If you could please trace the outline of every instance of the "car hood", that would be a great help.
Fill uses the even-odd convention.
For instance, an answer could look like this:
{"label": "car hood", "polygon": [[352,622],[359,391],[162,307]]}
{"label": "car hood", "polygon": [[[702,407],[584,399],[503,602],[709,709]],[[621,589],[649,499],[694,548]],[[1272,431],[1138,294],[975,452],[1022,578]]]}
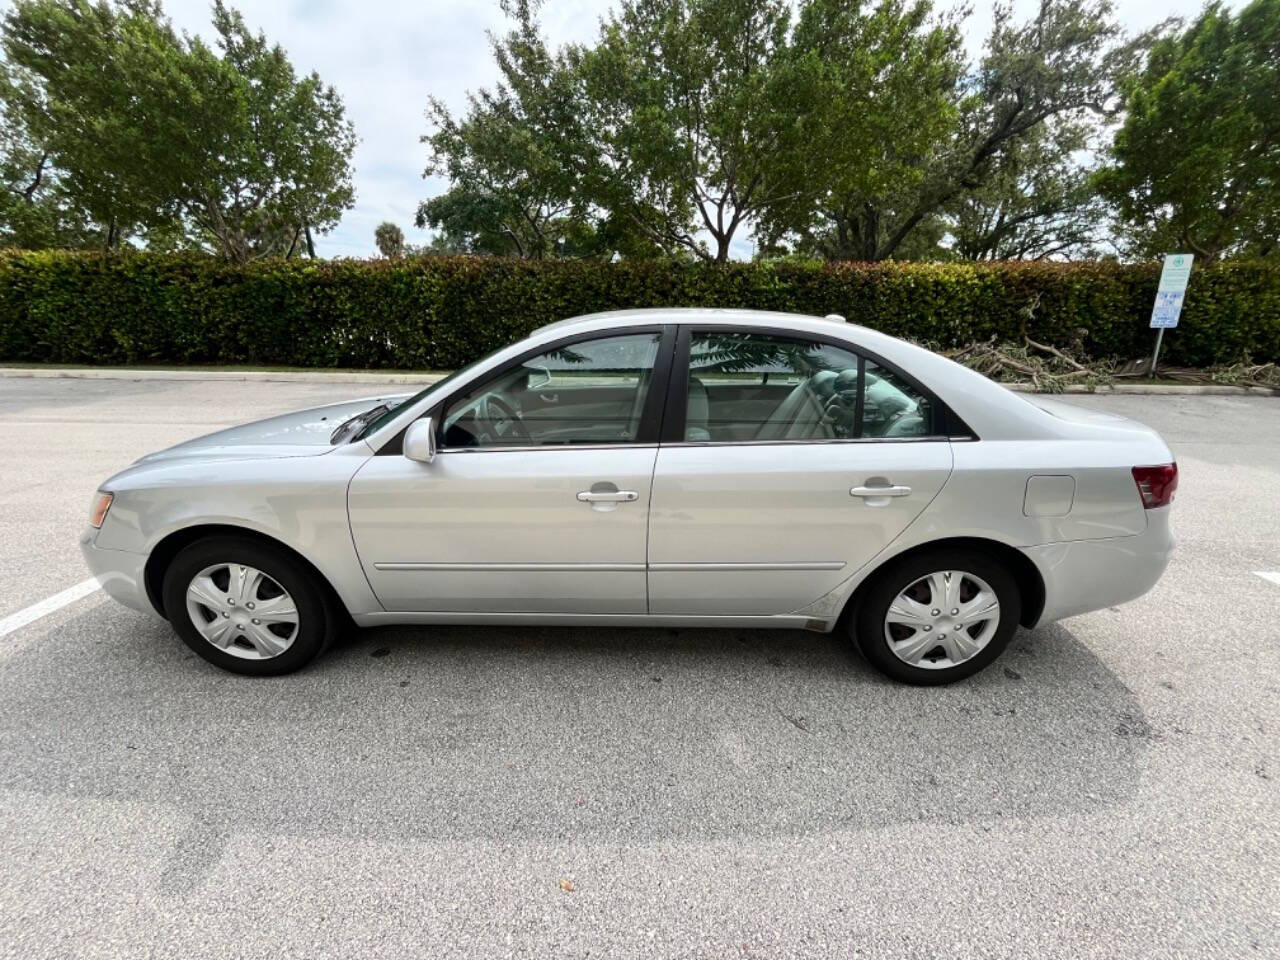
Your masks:
{"label": "car hood", "polygon": [[334,429],[345,420],[382,403],[394,404],[404,399],[408,394],[378,396],[320,406],[231,427],[190,440],[140,458],[137,463],[148,463],[185,458],[195,459],[222,458],[249,459],[311,456],[329,453],[335,448],[328,441]]}

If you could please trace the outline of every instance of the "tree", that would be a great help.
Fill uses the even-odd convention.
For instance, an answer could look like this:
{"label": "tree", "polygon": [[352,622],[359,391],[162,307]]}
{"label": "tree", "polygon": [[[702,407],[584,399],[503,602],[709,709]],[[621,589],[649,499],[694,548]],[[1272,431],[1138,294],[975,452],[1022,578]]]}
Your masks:
{"label": "tree", "polygon": [[1148,257],[1180,248],[1208,260],[1234,255],[1275,256],[1280,252],[1280,46],[1280,0],[1256,0],[1234,15],[1214,2],[1183,32],[1162,38],[1153,48],[1145,68],[1127,79],[1127,115],[1112,144],[1110,165],[1098,176],[1098,187],[1115,205],[1135,254]]}
{"label": "tree", "polygon": [[405,237],[403,231],[393,222],[387,221],[380,224],[375,230],[375,243],[381,255],[390,259],[397,259],[403,257],[405,253]]}
{"label": "tree", "polygon": [[153,238],[157,246],[203,245],[238,263],[264,255],[314,252],[313,235],[331,228],[354,200],[349,167],[356,138],[337,94],[314,74],[298,79],[283,50],[248,30],[240,14],[215,0],[213,21],[220,51],[211,50],[197,38],[178,37],[154,0],[18,0],[4,19],[3,52],[23,80],[8,87],[4,109],[19,119],[52,170],[69,204],[99,225],[107,248],[130,235]]}
{"label": "tree", "polygon": [[[1060,131],[1076,130],[1090,115],[1106,115],[1115,110],[1114,95],[1119,74],[1141,48],[1141,42],[1129,44],[1112,18],[1111,1],[1041,0],[1037,15],[1026,24],[1014,25],[1010,7],[996,7],[994,26],[977,73],[962,80],[961,125],[959,133],[926,176],[909,212],[890,230],[877,253],[889,256],[917,221],[980,188],[999,173],[1002,158],[1007,165],[1035,159],[1040,165],[1069,157],[1070,139],[1054,153],[1055,138],[1045,136],[1045,124],[1057,124]],[[1027,148],[1028,142],[1038,142],[1038,148]]]}
{"label": "tree", "polygon": [[[953,136],[959,120],[955,92],[963,67],[959,24],[949,19],[934,22],[928,1],[883,0],[874,7],[845,0],[810,0],[802,5],[793,43],[792,57],[810,90],[810,113],[803,119],[804,134],[797,146],[803,173],[797,180],[812,186],[764,215],[759,229],[768,246],[779,247],[788,236],[799,251],[837,259],[875,259],[901,250],[901,239],[893,251],[881,251],[886,227],[917,198],[940,146]],[[924,230],[923,216],[912,226],[938,241],[942,229]],[[933,243],[911,238],[921,253],[936,249]]]}
{"label": "tree", "polygon": [[767,224],[770,237],[795,236],[801,246],[832,257],[871,260],[899,257],[920,244],[909,241],[916,230],[933,230],[941,216],[991,179],[1003,158],[1013,158],[1019,143],[1037,134],[1047,122],[1078,123],[1084,116],[1112,111],[1116,77],[1138,48],[1126,43],[1111,17],[1110,1],[1041,0],[1037,15],[1026,24],[1014,24],[1010,7],[999,5],[983,57],[974,69],[965,65],[960,55],[958,30],[952,21],[929,24],[928,5],[885,2],[869,15],[838,0],[811,0],[802,10],[797,46],[822,53],[839,51],[830,70],[820,76],[824,89],[812,127],[832,134],[816,141],[814,174],[831,185],[814,212],[801,206]]}
{"label": "tree", "polygon": [[32,249],[51,247],[99,246],[102,242],[78,209],[70,203],[48,152],[32,140],[20,111],[11,108],[25,79],[14,75],[16,69],[0,63],[0,188],[0,245]]}
{"label": "tree", "polygon": [[964,194],[947,210],[948,230],[956,257],[972,260],[1038,259],[1095,254],[1107,212],[1091,181],[1092,171],[1077,160],[1075,154],[1088,148],[1090,127],[1082,123],[1063,122],[1045,125],[1021,139],[1010,142],[994,159],[984,184]]}
{"label": "tree", "polygon": [[[798,189],[793,174],[805,129],[796,116],[806,111],[796,73],[788,69],[789,5],[783,0],[624,0],[619,11],[604,22],[597,46],[572,50],[571,60],[582,75],[590,139],[583,182],[593,200],[666,253],[681,252],[719,263],[727,261],[733,242],[745,225],[792,198]],[[709,247],[698,234],[710,236]]]}
{"label": "tree", "polygon": [[67,199],[101,227],[104,244],[112,248],[126,235],[172,221],[190,140],[183,118],[189,88],[180,42],[152,0],[130,0],[92,5],[86,0],[17,0],[4,19],[3,50],[8,63],[22,72],[22,81],[7,90],[6,113],[19,118],[49,165],[55,168]]}
{"label": "tree", "polygon": [[438,101],[431,101],[431,173],[449,177],[449,190],[421,205],[418,222],[439,229],[442,243],[457,249],[540,257],[594,250],[636,256],[659,252],[724,263],[742,233],[752,229],[768,254],[788,251],[845,259],[1049,254],[1078,248],[1087,189],[1071,156],[1078,146],[1065,132],[1085,130],[1085,117],[1113,111],[1115,78],[1140,47],[1126,43],[1111,18],[1110,0],[1043,0],[1030,23],[1014,24],[1009,7],[999,7],[985,53],[976,67],[964,59],[958,14],[934,17],[930,0],[800,0],[794,25],[788,0],[627,0],[603,22],[597,42],[550,54],[532,19],[536,0],[508,0],[518,28],[492,46],[504,81],[493,91],[471,96],[468,113],[456,121]]}
{"label": "tree", "polygon": [[563,56],[550,53],[536,21],[537,0],[504,0],[503,8],[514,21],[513,29],[501,37],[490,36],[490,45],[502,79],[493,89],[469,94],[466,114],[456,119],[443,102],[431,98],[426,116],[434,129],[422,138],[431,153],[424,176],[448,176],[450,189],[420,205],[416,225],[436,228],[448,249],[536,258],[551,256],[605,254],[611,252],[600,211],[592,205],[581,185],[585,131],[578,78]]}
{"label": "tree", "polygon": [[191,75],[198,86],[203,146],[195,152],[183,193],[183,210],[204,240],[229,259],[240,262],[272,255],[294,256],[304,250],[314,258],[314,236],[337,225],[343,212],[355,204],[350,165],[356,138],[339,94],[313,73],[299,79],[282,48],[249,31],[240,13],[215,0],[213,21],[222,58],[217,59],[197,41],[190,41]]}

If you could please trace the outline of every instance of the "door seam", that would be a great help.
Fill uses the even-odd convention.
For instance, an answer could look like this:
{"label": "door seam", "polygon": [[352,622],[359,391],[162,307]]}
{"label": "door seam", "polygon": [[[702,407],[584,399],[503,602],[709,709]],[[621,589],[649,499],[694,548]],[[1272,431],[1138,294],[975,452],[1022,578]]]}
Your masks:
{"label": "door seam", "polygon": [[[351,487],[359,474],[367,468],[377,454],[373,452],[352,474],[348,479],[344,493],[343,501],[347,520],[347,529],[351,544],[357,563],[375,601],[381,608],[383,612],[388,612],[386,605],[370,580],[364,559],[361,555],[355,536],[350,504]],[[366,441],[361,440],[365,445],[369,446]]]}
{"label": "door seam", "polygon": [[646,507],[645,552],[644,558],[645,594],[645,615],[651,615],[650,578],[650,541],[653,509],[652,505],[656,483],[656,473],[661,451],[661,442],[655,450],[650,480],[648,501]]}

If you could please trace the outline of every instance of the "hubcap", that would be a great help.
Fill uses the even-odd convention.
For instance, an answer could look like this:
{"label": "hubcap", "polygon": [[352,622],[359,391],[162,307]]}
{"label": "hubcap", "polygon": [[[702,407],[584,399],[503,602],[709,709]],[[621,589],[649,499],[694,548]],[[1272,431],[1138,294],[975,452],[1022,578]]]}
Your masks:
{"label": "hubcap", "polygon": [[981,578],[964,571],[949,570],[934,572],[913,582],[900,592],[891,604],[885,618],[884,633],[890,650],[906,664],[925,669],[943,669],[965,663],[984,649],[996,632],[1000,621],[999,602],[994,590]]}
{"label": "hubcap", "polygon": [[291,596],[273,579],[255,567],[233,563],[221,563],[207,567],[192,578],[186,593],[186,607],[192,622],[203,637],[220,650],[243,659],[269,659],[279,656],[291,646],[298,633],[299,617]]}

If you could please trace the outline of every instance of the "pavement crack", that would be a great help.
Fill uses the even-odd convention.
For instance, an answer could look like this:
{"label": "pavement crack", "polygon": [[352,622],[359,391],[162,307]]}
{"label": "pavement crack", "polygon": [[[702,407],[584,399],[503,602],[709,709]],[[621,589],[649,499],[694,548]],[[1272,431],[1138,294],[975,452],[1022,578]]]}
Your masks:
{"label": "pavement crack", "polygon": [[775,708],[781,717],[786,720],[798,729],[808,734],[812,733],[808,725],[808,718],[793,714],[788,713],[775,703]]}

